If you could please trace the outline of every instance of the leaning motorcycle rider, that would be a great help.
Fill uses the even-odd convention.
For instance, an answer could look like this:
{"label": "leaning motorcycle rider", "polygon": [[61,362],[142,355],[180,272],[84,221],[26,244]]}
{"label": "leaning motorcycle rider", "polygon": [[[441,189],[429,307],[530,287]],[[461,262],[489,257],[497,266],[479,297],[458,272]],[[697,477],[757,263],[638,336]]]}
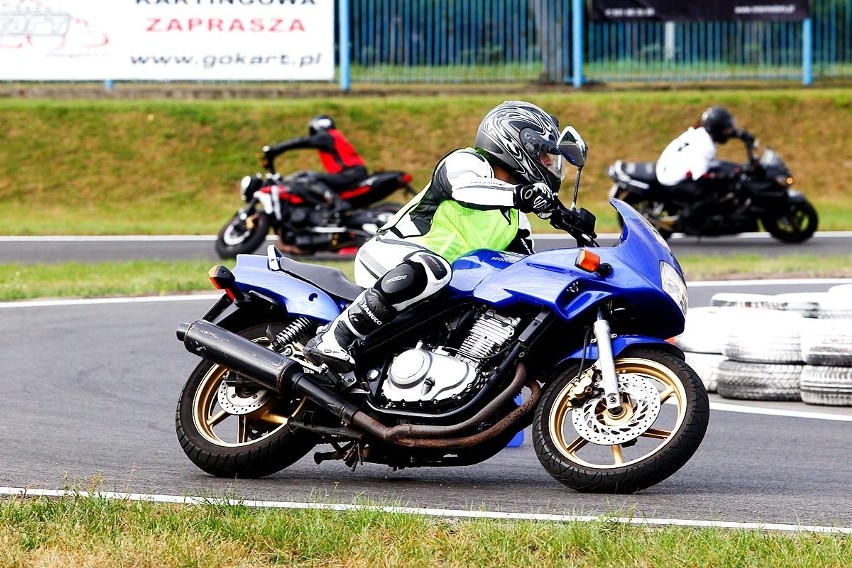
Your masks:
{"label": "leaning motorcycle rider", "polygon": [[263,158],[269,164],[280,154],[294,149],[315,148],[326,173],[314,172],[300,172],[291,176],[305,183],[307,187],[320,201],[333,206],[337,210],[344,210],[348,208],[346,204],[337,194],[341,191],[357,184],[369,175],[365,162],[351,143],[336,126],[334,121],[329,115],[318,115],[310,119],[308,126],[308,136],[295,138],[262,148]]}
{"label": "leaning motorcycle rider", "polygon": [[349,351],[354,343],[393,319],[399,313],[438,294],[449,283],[452,274],[451,263],[471,251],[482,248],[522,253],[532,253],[531,227],[524,213],[534,213],[542,219],[549,219],[558,209],[561,221],[593,236],[593,220],[560,206],[557,196],[563,175],[563,159],[557,146],[560,135],[556,119],[536,105],[520,101],[507,101],[495,107],[483,119],[477,130],[474,146],[453,151],[439,162],[428,185],[397,213],[395,217],[358,251],[355,261],[355,282],[367,289],[305,345],[306,358],[340,372],[349,371],[355,365]]}
{"label": "leaning motorcycle rider", "polygon": [[755,139],[748,131],[738,128],[732,114],[723,106],[711,106],[702,114],[700,121],[669,143],[656,162],[656,175],[660,184],[667,186],[678,186],[678,191],[693,204],[680,212],[682,219],[698,217],[705,205],[709,204],[706,198],[708,194],[729,187],[728,180],[721,178],[720,173],[714,170],[717,149],[716,144],[724,144],[732,137],[740,138],[749,147],[754,145]]}

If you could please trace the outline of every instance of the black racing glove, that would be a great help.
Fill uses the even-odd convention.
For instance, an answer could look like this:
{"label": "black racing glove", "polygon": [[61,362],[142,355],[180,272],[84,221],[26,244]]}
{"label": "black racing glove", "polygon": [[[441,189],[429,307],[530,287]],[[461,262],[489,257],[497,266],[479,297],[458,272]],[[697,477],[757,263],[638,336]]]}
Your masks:
{"label": "black racing glove", "polygon": [[550,218],[553,212],[557,208],[558,202],[558,198],[546,184],[541,182],[538,182],[533,184],[516,186],[514,197],[515,206],[522,212],[527,213],[533,213],[542,219],[546,219]]}
{"label": "black racing glove", "polygon": [[755,137],[749,132],[743,129],[738,129],[736,132],[736,137],[742,140],[747,146],[754,147],[755,141]]}
{"label": "black racing glove", "polygon": [[596,217],[591,212],[584,208],[574,210],[563,207],[559,207],[554,213],[550,220],[550,224],[555,228],[565,231],[572,235],[581,245],[593,244],[596,237],[595,229]]}

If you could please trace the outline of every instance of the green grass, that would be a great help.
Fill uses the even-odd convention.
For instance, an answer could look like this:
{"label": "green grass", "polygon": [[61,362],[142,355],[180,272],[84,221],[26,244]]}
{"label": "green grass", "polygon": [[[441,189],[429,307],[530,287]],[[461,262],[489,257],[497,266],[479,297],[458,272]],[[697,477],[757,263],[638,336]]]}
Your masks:
{"label": "green grass", "polygon": [[163,505],[86,496],[56,498],[11,498],[0,502],[0,566],[196,566],[215,567],[238,566],[424,566],[549,566],[690,567],[709,566],[837,568],[847,566],[852,550],[852,539],[848,535],[692,528],[651,528],[620,523],[604,518],[595,522],[550,522],[442,519],[364,509],[342,512],[306,510],[256,509],[214,501],[199,505]]}
{"label": "green grass", "polygon": [[206,261],[128,261],[126,262],[35,264],[0,264],[0,301],[9,301],[39,298],[85,298],[119,296],[147,296],[199,291],[214,291],[206,274],[213,263]]}
{"label": "green grass", "polygon": [[[531,86],[492,87],[488,94],[471,93],[436,96],[432,87],[425,90],[426,95],[282,97],[278,100],[60,100],[0,99],[0,130],[4,146],[0,156],[0,235],[68,234],[214,234],[240,204],[237,188],[240,178],[259,169],[254,155],[263,145],[305,133],[308,118],[319,112],[331,113],[374,169],[403,169],[413,174],[415,187],[422,187],[430,177],[435,163],[451,149],[471,144],[480,118],[495,104],[507,98],[529,98],[578,128],[590,144],[590,152],[580,204],[598,214],[600,232],[616,230],[615,217],[606,200],[610,183],[604,171],[615,159],[655,160],[664,146],[712,104],[726,104],[740,122],[781,153],[796,179],[795,185],[814,202],[822,217],[821,230],[852,229],[852,169],[847,142],[852,126],[852,99],[847,88],[653,91],[593,91],[557,90]],[[314,151],[286,153],[277,164],[284,172],[320,167]],[[736,141],[723,146],[720,158],[743,160],[744,151]],[[569,200],[570,184],[566,183],[562,199]]]}

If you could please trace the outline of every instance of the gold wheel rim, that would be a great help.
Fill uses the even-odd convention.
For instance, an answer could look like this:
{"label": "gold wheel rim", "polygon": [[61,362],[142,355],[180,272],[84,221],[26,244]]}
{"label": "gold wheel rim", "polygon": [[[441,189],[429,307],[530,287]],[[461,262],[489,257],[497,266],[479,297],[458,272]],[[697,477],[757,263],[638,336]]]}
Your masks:
{"label": "gold wheel rim", "polygon": [[[667,407],[673,404],[677,407],[674,417],[669,417],[670,426],[659,428],[656,422],[636,439],[643,441],[643,446],[635,455],[627,456],[625,450],[634,444],[616,444],[609,446],[608,463],[594,462],[578,454],[593,445],[601,447],[578,435],[573,428],[571,416],[574,411],[569,398],[570,382],[556,396],[557,402],[553,406],[548,416],[548,427],[558,452],[572,462],[588,467],[611,469],[626,466],[646,459],[665,448],[678,431],[686,418],[687,404],[686,392],[682,383],[673,370],[653,360],[637,358],[625,358],[616,361],[616,375],[634,373],[650,379],[658,386],[661,403]],[[606,413],[604,406],[599,405],[600,413]],[[654,446],[646,450],[645,445]],[[601,420],[606,420],[602,414]]]}
{"label": "gold wheel rim", "polygon": [[[285,415],[277,411],[276,407],[281,400],[279,397],[272,397],[269,402],[250,413],[241,415],[227,413],[218,404],[218,392],[222,382],[230,371],[214,363],[205,375],[200,384],[193,399],[192,407],[194,424],[201,435],[210,442],[222,447],[240,447],[255,443],[277,432],[282,428],[287,427],[289,420],[299,412],[307,399],[302,399],[293,411]],[[262,344],[269,343],[265,336],[253,341]]]}

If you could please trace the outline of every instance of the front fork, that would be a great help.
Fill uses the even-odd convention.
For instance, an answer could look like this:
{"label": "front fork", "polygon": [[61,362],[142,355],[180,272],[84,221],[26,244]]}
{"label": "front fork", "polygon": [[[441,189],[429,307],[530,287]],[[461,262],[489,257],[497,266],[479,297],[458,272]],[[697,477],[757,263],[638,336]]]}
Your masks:
{"label": "front fork", "polygon": [[618,381],[615,369],[615,363],[612,345],[612,339],[610,326],[608,320],[604,317],[603,312],[599,310],[597,318],[593,325],[593,330],[598,348],[598,359],[596,363],[601,373],[601,385],[604,391],[604,400],[608,411],[614,416],[620,415],[623,411],[618,386]]}

